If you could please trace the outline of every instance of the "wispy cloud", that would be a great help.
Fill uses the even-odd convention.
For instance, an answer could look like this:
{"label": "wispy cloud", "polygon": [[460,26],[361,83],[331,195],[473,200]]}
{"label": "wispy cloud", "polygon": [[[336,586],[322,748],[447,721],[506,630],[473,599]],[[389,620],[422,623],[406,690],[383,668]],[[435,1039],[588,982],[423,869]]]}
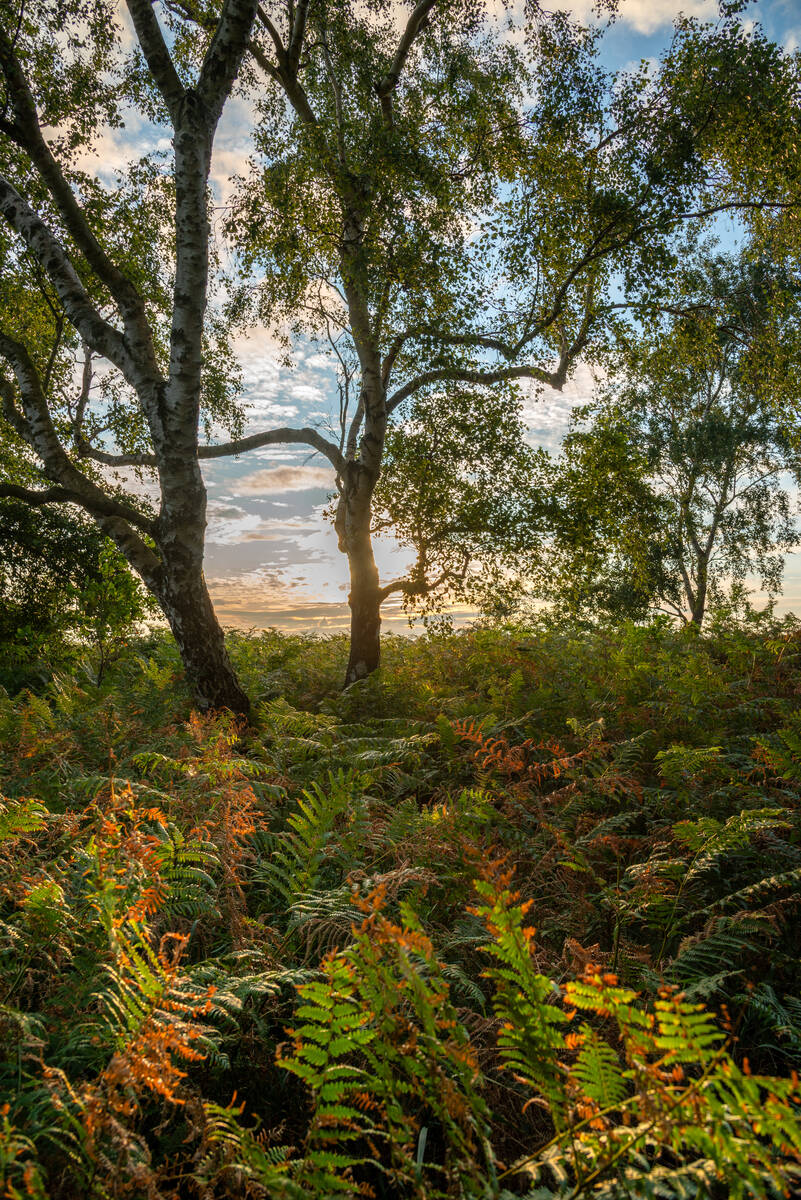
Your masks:
{"label": "wispy cloud", "polygon": [[301,466],[279,466],[255,471],[243,477],[237,484],[237,492],[242,493],[281,493],[333,487],[334,483],[333,469],[329,467]]}

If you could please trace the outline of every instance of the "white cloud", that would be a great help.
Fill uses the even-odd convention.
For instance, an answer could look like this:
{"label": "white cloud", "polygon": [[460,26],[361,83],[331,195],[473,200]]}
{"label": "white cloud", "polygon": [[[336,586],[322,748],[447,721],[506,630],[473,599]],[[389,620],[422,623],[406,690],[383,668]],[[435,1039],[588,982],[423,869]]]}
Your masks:
{"label": "white cloud", "polygon": [[[718,11],[717,0],[621,0],[618,13],[618,22],[629,26],[637,32],[646,35],[671,25],[679,14],[701,18],[714,18]],[[569,0],[569,2],[557,3],[556,7],[570,11],[582,21],[592,21],[596,0]]]}
{"label": "white cloud", "polygon": [[247,539],[248,534],[257,528],[261,522],[260,515],[248,513],[243,509],[236,506],[210,503],[208,507],[208,524],[206,532],[206,545],[227,545],[238,544]]}
{"label": "white cloud", "polygon": [[560,392],[547,386],[533,391],[524,406],[523,414],[530,431],[530,444],[542,446],[552,452],[558,451],[562,439],[566,433],[573,408],[590,400],[594,391],[595,381],[592,370],[582,362]]}
{"label": "white cloud", "polygon": [[278,493],[334,487],[334,475],[332,467],[294,466],[279,466],[255,471],[238,481],[236,485],[238,493]]}

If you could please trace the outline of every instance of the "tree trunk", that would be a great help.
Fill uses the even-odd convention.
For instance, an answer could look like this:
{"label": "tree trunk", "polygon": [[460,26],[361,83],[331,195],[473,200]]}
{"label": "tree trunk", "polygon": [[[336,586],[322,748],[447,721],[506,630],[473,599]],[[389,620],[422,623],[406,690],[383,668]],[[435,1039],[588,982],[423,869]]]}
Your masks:
{"label": "tree trunk", "polygon": [[706,560],[702,559],[698,564],[697,573],[697,583],[694,599],[691,606],[691,622],[699,631],[702,626],[705,614],[708,584],[708,568]]}
{"label": "tree trunk", "polygon": [[363,545],[348,550],[351,586],[348,600],[351,610],[350,651],[345,680],[346,687],[376,670],[380,664],[380,653],[381,599],[378,574],[368,533]]}
{"label": "tree trunk", "polygon": [[224,645],[224,635],[214,612],[202,571],[183,571],[172,569],[158,593],[158,599],[174,637],[198,706],[203,710],[228,709],[237,715],[248,717],[251,704],[238,680]]}
{"label": "tree trunk", "polygon": [[358,463],[350,463],[342,485],[335,521],[340,550],[347,555],[350,577],[349,605],[351,610],[350,652],[344,682],[345,687],[366,677],[378,668],[380,661],[381,594],[378,571],[373,554],[371,532],[371,500],[376,480]]}

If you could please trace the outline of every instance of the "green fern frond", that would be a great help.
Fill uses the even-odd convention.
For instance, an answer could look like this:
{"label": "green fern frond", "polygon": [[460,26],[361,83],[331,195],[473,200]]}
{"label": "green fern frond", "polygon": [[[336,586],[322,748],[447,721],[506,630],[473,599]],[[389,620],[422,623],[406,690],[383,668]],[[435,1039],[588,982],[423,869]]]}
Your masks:
{"label": "green fern frond", "polygon": [[516,903],[508,889],[495,890],[490,883],[480,880],[475,885],[480,901],[475,910],[484,920],[494,939],[482,948],[495,962],[484,973],[494,984],[493,1008],[502,1025],[498,1038],[499,1050],[506,1066],[547,1098],[557,1127],[564,1123],[567,1100],[563,1075],[558,1067],[557,1055],[565,1046],[564,1026],[566,1021],[564,1013],[553,1001],[562,996],[550,979],[535,970],[532,962],[529,931],[524,926],[525,909]]}
{"label": "green fern frond", "polygon": [[217,885],[212,872],[218,872],[220,865],[218,852],[213,844],[197,837],[188,838],[171,822],[164,831],[163,843],[158,855],[159,871],[168,888],[168,892],[164,902],[165,912],[194,918],[215,908]]}
{"label": "green fern frond", "polygon": [[571,1073],[580,1085],[585,1095],[602,1109],[619,1108],[630,1093],[630,1085],[624,1076],[618,1056],[611,1046],[590,1026],[584,1024],[578,1029],[583,1041],[576,1060],[571,1067]]}
{"label": "green fern frond", "polygon": [[45,827],[48,815],[47,808],[37,800],[30,798],[10,799],[0,796],[0,844],[38,832]]}
{"label": "green fern frond", "polygon": [[340,769],[337,773],[329,772],[325,788],[316,782],[302,792],[295,809],[286,820],[287,830],[276,836],[270,871],[275,889],[287,905],[294,903],[298,897],[315,891],[337,820],[348,810],[356,783],[354,774]]}
{"label": "green fern frond", "polygon": [[657,752],[655,759],[658,764],[661,777],[672,787],[680,787],[691,781],[714,765],[719,759],[721,752],[721,746],[696,747],[678,744],[673,744],[668,748]]}
{"label": "green fern frond", "polygon": [[791,893],[801,891],[801,865],[788,871],[767,877],[718,899],[702,910],[704,915],[749,908],[763,907],[789,892]]}

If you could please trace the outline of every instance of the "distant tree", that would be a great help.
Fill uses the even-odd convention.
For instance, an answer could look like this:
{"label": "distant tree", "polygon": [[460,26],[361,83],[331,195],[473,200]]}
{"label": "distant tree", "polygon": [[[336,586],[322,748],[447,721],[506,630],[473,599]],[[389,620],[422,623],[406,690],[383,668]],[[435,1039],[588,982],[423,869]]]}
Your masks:
{"label": "distant tree", "polygon": [[801,477],[801,448],[788,432],[780,401],[792,380],[801,385],[801,359],[792,355],[799,346],[798,290],[774,264],[715,258],[684,272],[672,309],[622,349],[614,373],[591,405],[577,411],[554,474],[555,535],[546,592],[559,605],[581,612],[639,616],[651,608],[663,608],[700,628],[709,604],[742,585],[747,574],[756,574],[769,597],[781,592],[784,554],[800,542],[787,482]]}

